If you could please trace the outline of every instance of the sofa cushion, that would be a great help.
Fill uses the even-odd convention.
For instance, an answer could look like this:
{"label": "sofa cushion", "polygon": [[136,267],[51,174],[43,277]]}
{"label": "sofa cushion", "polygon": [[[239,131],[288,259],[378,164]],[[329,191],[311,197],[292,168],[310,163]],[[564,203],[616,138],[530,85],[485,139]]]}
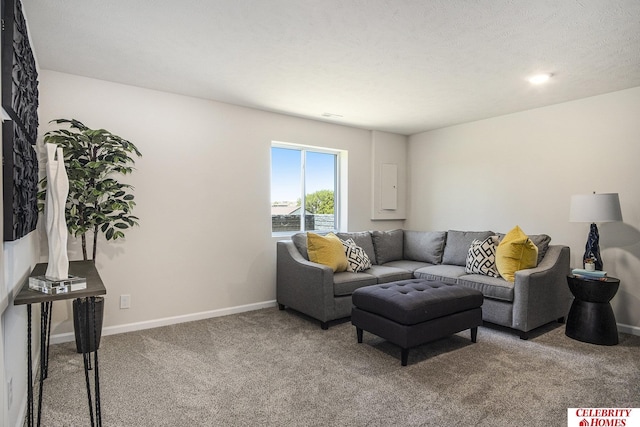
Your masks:
{"label": "sofa cushion", "polygon": [[392,261],[388,263],[384,264],[384,266],[398,268],[412,272],[418,269],[425,267],[435,265],[433,264],[418,261],[406,260],[399,260],[397,261]]}
{"label": "sofa cushion", "polygon": [[538,248],[520,228],[519,226],[515,226],[512,230],[507,233],[496,249],[496,264],[501,277],[510,282],[515,282],[515,272],[519,270],[535,267],[537,262]]}
{"label": "sofa cushion", "polygon": [[452,284],[457,284],[457,278],[466,274],[464,266],[441,264],[421,268],[413,272],[415,278],[424,279],[432,281],[441,281]]}
{"label": "sofa cushion", "polygon": [[356,245],[364,249],[372,264],[376,264],[375,252],[373,244],[371,232],[367,231],[362,232],[338,232],[337,235],[340,239],[344,240],[351,239],[356,243]]}
{"label": "sofa cushion", "polygon": [[352,272],[361,272],[371,267],[371,262],[363,248],[357,246],[353,239],[349,239],[345,240],[341,240],[344,248],[347,259],[347,271]]}
{"label": "sofa cushion", "polygon": [[496,236],[491,236],[484,240],[473,240],[472,244],[468,251],[465,269],[466,273],[473,273],[485,275],[492,277],[500,277],[500,276],[495,263],[495,255],[496,249],[494,240]]}
{"label": "sofa cushion", "polygon": [[403,241],[404,233],[402,229],[396,229],[398,230],[386,231],[372,231],[372,238],[376,256],[376,260],[378,265],[384,264],[391,261],[402,260],[403,258]]}
{"label": "sofa cushion", "polygon": [[361,287],[373,285],[377,284],[377,278],[370,274],[364,273],[355,273],[346,271],[333,274],[334,288],[334,296],[344,296],[351,295],[353,291]]}
{"label": "sofa cushion", "polygon": [[347,260],[341,240],[335,234],[330,233],[325,236],[321,236],[315,233],[307,232],[307,249],[310,261],[329,266],[335,272],[346,271],[347,267]]}
{"label": "sofa cushion", "polygon": [[512,302],[514,298],[514,283],[507,281],[500,277],[497,278],[478,274],[471,274],[460,276],[457,283],[459,285],[478,290],[486,297],[504,301]]}
{"label": "sofa cushion", "polygon": [[437,264],[441,263],[445,244],[446,232],[442,231],[438,231],[428,232],[404,230],[404,259],[409,260],[425,262],[432,264]]}
{"label": "sofa cushion", "polygon": [[[551,237],[545,234],[539,234],[537,235],[528,235],[529,239],[535,244],[538,249],[537,261],[536,265],[540,264],[540,263],[546,254],[551,241]],[[496,233],[498,237],[498,243],[501,242],[505,235],[506,234],[500,233]]]}
{"label": "sofa cushion", "polygon": [[378,265],[374,265],[369,269],[364,272],[372,275],[377,278],[377,283],[386,283],[400,280],[404,280],[413,278],[412,272],[400,268],[385,266]]}
{"label": "sofa cushion", "polygon": [[474,240],[484,240],[495,233],[488,231],[484,231],[478,232],[449,230],[447,233],[446,242],[442,258],[442,264],[448,264],[452,265],[465,266],[469,248]]}

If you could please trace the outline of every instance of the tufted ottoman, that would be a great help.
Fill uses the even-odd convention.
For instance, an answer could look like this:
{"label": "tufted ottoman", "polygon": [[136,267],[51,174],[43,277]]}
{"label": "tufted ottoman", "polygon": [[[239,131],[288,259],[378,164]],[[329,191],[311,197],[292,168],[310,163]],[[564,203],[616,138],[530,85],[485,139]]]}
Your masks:
{"label": "tufted ottoman", "polygon": [[353,304],[351,322],[356,327],[358,343],[362,343],[363,330],[373,333],[401,347],[401,365],[406,366],[410,348],[457,333],[466,329],[471,329],[471,340],[476,343],[477,327],[482,325],[482,310],[483,296],[480,291],[436,281],[429,281],[422,279],[411,279],[363,287],[353,292],[352,297]]}

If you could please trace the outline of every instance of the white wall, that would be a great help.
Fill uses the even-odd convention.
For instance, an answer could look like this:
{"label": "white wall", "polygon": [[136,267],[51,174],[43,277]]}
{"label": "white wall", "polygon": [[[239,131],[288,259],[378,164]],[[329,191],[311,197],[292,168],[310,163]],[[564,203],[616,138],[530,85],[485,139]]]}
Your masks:
{"label": "white wall", "polygon": [[552,243],[571,246],[572,266],[580,266],[589,224],[568,223],[570,195],[577,194],[619,192],[624,222],[600,225],[600,243],[605,269],[611,275],[621,279],[620,288],[612,303],[621,331],[640,334],[640,188],[640,87],[627,90],[414,135],[409,138],[409,174],[410,198],[407,228],[435,230],[457,229],[507,231],[517,224],[529,234],[547,233],[552,237]]}
{"label": "white wall", "polygon": [[[111,242],[99,241],[97,266],[108,291],[105,303],[105,333],[118,326],[201,313],[206,318],[212,311],[247,305],[255,306],[275,300],[275,238],[271,237],[270,204],[270,145],[273,140],[348,150],[348,224],[342,227],[349,230],[388,229],[403,226],[399,221],[376,223],[370,222],[371,192],[371,131],[276,114],[205,100],[148,90],[55,72],[42,70],[40,74],[40,135],[53,128],[48,122],[57,118],[75,118],[93,128],[102,127],[134,142],[144,156],[137,161],[137,170],[126,180],[134,185],[137,204],[135,214],[140,217],[141,226],[128,231],[124,241]],[[70,303],[55,303],[52,335],[72,332]],[[119,310],[119,296],[123,294],[131,294],[131,309]],[[70,259],[80,259],[79,245],[71,239]]]}
{"label": "white wall", "polygon": [[[6,298],[2,303],[1,319],[0,324],[2,328],[2,343],[0,347],[4,352],[1,358],[4,378],[2,386],[6,394],[4,398],[6,403],[0,412],[5,416],[0,418],[4,425],[11,426],[22,425],[22,421],[26,412],[27,376],[27,313],[26,306],[13,306],[13,300],[23,282],[28,276],[38,259],[39,254],[38,239],[38,232],[34,231],[21,239],[16,241],[3,243],[3,285]],[[32,333],[33,337],[33,359],[36,360],[38,355],[39,317],[40,313],[39,305],[35,305],[33,311]],[[8,381],[12,381],[12,401],[9,405]]]}

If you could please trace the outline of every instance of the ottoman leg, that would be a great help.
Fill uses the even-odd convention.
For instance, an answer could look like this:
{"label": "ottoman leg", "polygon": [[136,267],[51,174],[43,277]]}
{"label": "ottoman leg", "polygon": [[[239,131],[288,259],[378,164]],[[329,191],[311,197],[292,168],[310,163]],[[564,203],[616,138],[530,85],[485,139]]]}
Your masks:
{"label": "ottoman leg", "polygon": [[477,327],[473,327],[472,329],[471,327],[471,341],[474,343],[478,342],[477,341],[477,332],[478,328]]}
{"label": "ottoman leg", "polygon": [[357,339],[358,343],[362,343],[363,341],[363,329],[357,327],[356,329],[357,333]]}
{"label": "ottoman leg", "polygon": [[407,366],[408,357],[409,349],[402,348],[401,351],[401,365],[403,366]]}

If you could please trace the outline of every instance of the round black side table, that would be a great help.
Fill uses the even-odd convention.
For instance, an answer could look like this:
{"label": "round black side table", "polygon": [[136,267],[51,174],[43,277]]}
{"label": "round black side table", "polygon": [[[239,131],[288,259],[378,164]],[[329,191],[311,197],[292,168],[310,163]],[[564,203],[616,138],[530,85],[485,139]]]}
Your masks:
{"label": "round black side table", "polygon": [[568,315],[565,334],[569,337],[580,341],[600,345],[618,345],[618,334],[616,322],[612,307],[609,302],[615,295],[619,288],[620,280],[609,276],[604,280],[595,280],[569,275],[567,279],[570,290],[575,297]]}

